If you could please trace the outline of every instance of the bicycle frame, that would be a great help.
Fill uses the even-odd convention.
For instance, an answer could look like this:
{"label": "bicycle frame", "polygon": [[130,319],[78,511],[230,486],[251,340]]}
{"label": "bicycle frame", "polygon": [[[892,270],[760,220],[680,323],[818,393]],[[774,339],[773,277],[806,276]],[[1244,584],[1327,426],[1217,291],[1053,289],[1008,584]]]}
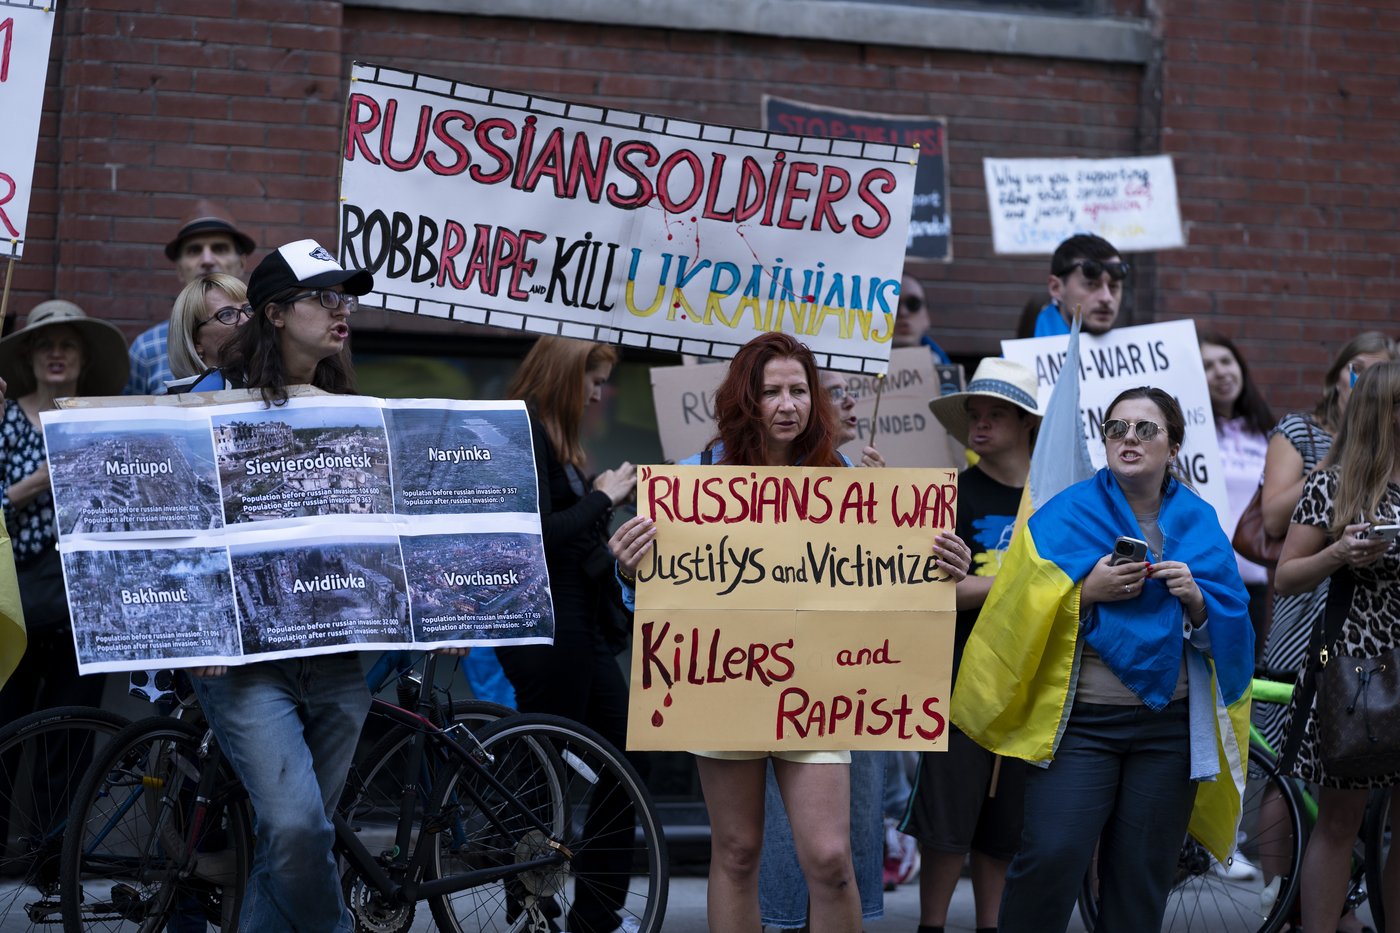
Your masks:
{"label": "bicycle frame", "polygon": [[[379,699],[372,701],[371,713],[384,716],[413,732],[400,800],[391,865],[407,879],[397,882],[367,849],[343,815],[337,812],[333,818],[339,852],[376,892],[392,903],[415,903],[422,899],[454,893],[538,869],[556,866],[572,857],[566,848],[533,812],[519,802],[515,795],[482,766],[474,755],[450,733],[458,729],[472,735],[464,726],[454,725],[445,730],[432,720],[441,716],[424,697],[430,692],[437,659],[429,655],[419,689],[418,708],[429,707],[437,716],[425,716]],[[415,846],[411,843],[416,799],[427,794],[422,780],[413,780],[414,776],[425,777],[424,762],[429,743],[444,752],[443,761],[457,760],[476,778],[481,778],[520,816],[546,839],[557,854],[489,868],[484,868],[430,881],[422,881],[430,851],[427,843],[448,827],[443,814],[426,814]],[[460,787],[500,834],[512,835],[471,782],[463,782]],[[412,845],[413,852],[405,862],[398,860]]]}

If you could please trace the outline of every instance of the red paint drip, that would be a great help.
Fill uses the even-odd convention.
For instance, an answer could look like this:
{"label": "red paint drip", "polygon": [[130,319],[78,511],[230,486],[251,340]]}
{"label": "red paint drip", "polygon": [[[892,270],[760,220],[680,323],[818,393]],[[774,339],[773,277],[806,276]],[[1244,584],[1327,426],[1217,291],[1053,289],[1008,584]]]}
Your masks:
{"label": "red paint drip", "polygon": [[663,702],[663,706],[668,708],[673,704],[673,699],[672,695],[668,693],[664,698]]}
{"label": "red paint drip", "polygon": [[659,710],[653,713],[651,720],[653,727],[659,727],[663,724],[664,720]]}

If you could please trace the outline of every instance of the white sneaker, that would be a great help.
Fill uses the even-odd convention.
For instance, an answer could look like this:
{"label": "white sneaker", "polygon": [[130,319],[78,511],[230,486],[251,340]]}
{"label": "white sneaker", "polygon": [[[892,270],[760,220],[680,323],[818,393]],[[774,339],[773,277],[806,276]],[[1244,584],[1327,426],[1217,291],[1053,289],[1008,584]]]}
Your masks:
{"label": "white sneaker", "polygon": [[1262,878],[1262,870],[1240,853],[1236,854],[1228,864],[1216,863],[1213,867],[1216,874],[1228,880],[1239,881],[1256,880]]}

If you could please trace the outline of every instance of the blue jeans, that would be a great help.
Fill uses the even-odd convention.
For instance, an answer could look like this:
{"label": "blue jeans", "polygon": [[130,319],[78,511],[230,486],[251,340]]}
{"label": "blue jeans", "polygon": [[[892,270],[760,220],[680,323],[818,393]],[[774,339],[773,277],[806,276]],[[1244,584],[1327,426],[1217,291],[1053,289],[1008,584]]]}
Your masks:
{"label": "blue jeans", "polygon": [[[778,928],[799,928],[808,922],[808,888],[798,862],[791,828],[770,762],[767,768],[764,808],[765,822],[759,879],[759,889],[762,924]],[[883,833],[882,802],[885,752],[855,752],[851,754],[851,798],[850,817],[854,871],[861,900],[862,915],[865,920],[879,919],[883,914]],[[838,765],[819,765],[823,767],[842,767]]]}
{"label": "blue jeans", "polygon": [[350,933],[355,926],[343,900],[332,849],[334,830],[330,820],[350,766],[371,698],[357,654],[340,654],[260,662],[230,669],[225,676],[194,679],[199,700],[226,757],[249,793],[254,811],[257,842],[240,918],[240,929],[291,931],[298,933]]}
{"label": "blue jeans", "polygon": [[1134,933],[1159,930],[1197,788],[1189,777],[1188,703],[1183,698],[1155,713],[1144,706],[1118,706],[1076,703],[1052,764],[1047,768],[1028,767],[1025,782],[1025,814],[1021,848],[1010,865],[1000,910],[999,929],[1003,933],[1042,933],[1066,929],[1095,847],[1099,843],[1100,918],[1098,928],[1103,933]]}

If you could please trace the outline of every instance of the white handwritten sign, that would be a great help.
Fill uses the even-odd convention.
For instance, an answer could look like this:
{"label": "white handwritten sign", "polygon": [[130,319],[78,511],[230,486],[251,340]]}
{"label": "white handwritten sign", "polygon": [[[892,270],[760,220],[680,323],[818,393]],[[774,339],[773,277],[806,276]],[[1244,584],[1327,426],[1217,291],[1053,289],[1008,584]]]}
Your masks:
{"label": "white handwritten sign", "polygon": [[[1101,336],[1081,334],[1081,421],[1092,462],[1097,469],[1107,464],[1100,426],[1113,399],[1125,389],[1146,385],[1161,388],[1177,398],[1186,421],[1185,437],[1176,464],[1204,499],[1212,504],[1223,518],[1230,516],[1214,421],[1194,324],[1190,319],[1133,327],[1117,328]],[[1068,336],[1060,336],[1002,341],[1003,355],[1036,373],[1041,410],[1045,408],[1066,355]]]}
{"label": "white handwritten sign", "polygon": [[1164,156],[1094,160],[1068,159],[983,159],[995,250],[999,254],[1050,255],[1065,238],[1087,232],[1104,237],[1124,252],[1177,248],[1184,246],[1172,157]]}
{"label": "white handwritten sign", "polygon": [[43,5],[15,0],[0,0],[0,115],[0,223],[0,256],[22,257],[32,188],[32,181],[53,26],[56,16],[55,5],[51,0]]}

